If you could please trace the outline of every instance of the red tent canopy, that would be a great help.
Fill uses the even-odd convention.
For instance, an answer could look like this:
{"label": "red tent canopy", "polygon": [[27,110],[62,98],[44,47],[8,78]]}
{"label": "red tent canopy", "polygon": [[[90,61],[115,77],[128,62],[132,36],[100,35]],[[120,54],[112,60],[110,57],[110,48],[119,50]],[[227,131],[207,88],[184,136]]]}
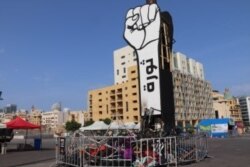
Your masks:
{"label": "red tent canopy", "polygon": [[19,117],[17,117],[13,120],[10,120],[12,121],[6,123],[7,128],[14,129],[39,129],[41,126],[30,123],[26,121]]}

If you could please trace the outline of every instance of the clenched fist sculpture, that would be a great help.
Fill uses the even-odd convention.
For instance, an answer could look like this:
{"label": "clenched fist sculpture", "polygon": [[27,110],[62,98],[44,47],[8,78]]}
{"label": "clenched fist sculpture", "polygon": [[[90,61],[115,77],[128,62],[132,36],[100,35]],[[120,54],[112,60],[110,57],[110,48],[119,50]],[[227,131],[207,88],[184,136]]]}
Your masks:
{"label": "clenched fist sculpture", "polygon": [[127,12],[125,24],[124,37],[130,46],[134,48],[137,54],[137,63],[139,67],[139,76],[141,111],[142,115],[144,115],[144,112],[149,110],[154,111],[152,115],[159,115],[161,111],[160,81],[159,68],[159,47],[160,25],[161,23],[159,7],[155,4],[148,4],[143,6],[131,9]]}
{"label": "clenched fist sculpture", "polygon": [[124,37],[131,46],[138,50],[142,49],[149,44],[159,39],[160,27],[160,12],[158,6],[155,4],[148,5],[148,4],[141,7],[137,7],[129,10],[126,17],[125,28]]}

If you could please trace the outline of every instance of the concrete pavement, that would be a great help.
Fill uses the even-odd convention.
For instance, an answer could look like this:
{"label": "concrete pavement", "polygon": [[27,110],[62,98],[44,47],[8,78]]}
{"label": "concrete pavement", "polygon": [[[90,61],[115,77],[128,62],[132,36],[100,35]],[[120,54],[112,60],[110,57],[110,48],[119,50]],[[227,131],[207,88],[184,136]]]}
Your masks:
{"label": "concrete pavement", "polygon": [[[212,167],[210,166],[218,167],[216,166],[223,167],[250,167],[250,134],[239,137],[235,137],[223,139],[209,139],[208,142],[209,156],[212,158],[208,158],[200,162],[187,165],[183,167]],[[55,152],[53,142],[55,141],[51,140],[52,141],[44,141],[44,146],[48,145],[41,151],[10,151],[4,155],[0,155],[0,167],[12,167],[16,166],[21,167],[56,167],[55,160]]]}
{"label": "concrete pavement", "polygon": [[[0,167],[8,167],[25,166],[33,164],[44,163],[44,162],[53,161],[55,162],[55,141],[54,137],[49,139],[43,139],[42,142],[42,149],[37,151],[33,150],[28,151],[20,150],[17,149],[19,144],[24,144],[24,140],[23,139],[17,140],[15,139],[10,142],[12,143],[8,143],[7,149],[7,153],[3,155],[0,154]],[[32,147],[34,146],[34,141],[33,139],[29,139],[25,142],[28,144]],[[44,166],[45,167],[48,165]]]}
{"label": "concrete pavement", "polygon": [[6,152],[8,153],[4,155],[0,155],[0,166],[3,167],[12,167],[28,165],[33,164],[40,163],[46,161],[51,160],[55,161],[55,150],[44,150],[40,151],[30,151]]}
{"label": "concrete pavement", "polygon": [[250,134],[247,134],[247,135],[236,137],[221,139],[209,139],[208,142],[208,149],[209,157],[211,158],[206,158],[206,159],[200,162],[184,166],[187,167],[238,167],[249,167],[250,165]]}
{"label": "concrete pavement", "polygon": [[38,163],[28,164],[20,166],[17,167],[56,167],[57,165],[56,166],[56,161],[54,160],[48,160],[50,161],[45,161]]}

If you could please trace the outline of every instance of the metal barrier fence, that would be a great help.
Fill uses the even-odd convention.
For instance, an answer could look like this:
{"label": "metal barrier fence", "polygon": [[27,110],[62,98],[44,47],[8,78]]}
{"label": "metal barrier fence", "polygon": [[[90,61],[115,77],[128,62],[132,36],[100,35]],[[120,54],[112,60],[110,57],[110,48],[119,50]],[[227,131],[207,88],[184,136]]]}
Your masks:
{"label": "metal barrier fence", "polygon": [[203,160],[206,156],[207,158],[208,153],[207,148],[208,150],[207,143],[207,135],[205,134],[195,134],[197,135],[193,135],[181,137],[177,137],[177,151],[178,163],[180,164],[192,162],[197,162]]}
{"label": "metal barrier fence", "polygon": [[177,166],[177,158],[176,141],[176,137],[165,137],[163,138],[149,138],[137,140],[135,143],[134,152],[135,157],[133,165],[135,166],[142,167],[149,167],[162,165],[167,166],[172,165]]}
{"label": "metal barrier fence", "polygon": [[64,138],[60,137],[57,139],[56,160],[56,164],[62,164],[68,166],[82,167],[83,166],[119,166],[150,167],[163,165],[166,166],[177,166],[177,164],[195,161],[199,161],[203,159],[207,156],[207,143],[205,135],[194,135],[196,136],[181,137],[177,137],[147,138],[138,140],[132,136],[120,136],[116,137],[112,136],[92,136],[70,137]]}

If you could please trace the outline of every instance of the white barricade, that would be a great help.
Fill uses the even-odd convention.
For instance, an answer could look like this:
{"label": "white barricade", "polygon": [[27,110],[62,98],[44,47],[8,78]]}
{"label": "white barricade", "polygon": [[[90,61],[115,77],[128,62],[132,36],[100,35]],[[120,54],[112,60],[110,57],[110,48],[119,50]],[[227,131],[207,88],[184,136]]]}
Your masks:
{"label": "white barricade", "polygon": [[87,166],[119,166],[150,167],[163,165],[164,166],[177,166],[177,164],[195,161],[197,162],[203,159],[207,156],[207,143],[205,135],[194,135],[196,136],[177,137],[175,136],[169,137],[136,139],[134,136],[92,136],[70,137],[61,137],[57,138],[56,160],[57,164],[61,164],[78,167]]}

